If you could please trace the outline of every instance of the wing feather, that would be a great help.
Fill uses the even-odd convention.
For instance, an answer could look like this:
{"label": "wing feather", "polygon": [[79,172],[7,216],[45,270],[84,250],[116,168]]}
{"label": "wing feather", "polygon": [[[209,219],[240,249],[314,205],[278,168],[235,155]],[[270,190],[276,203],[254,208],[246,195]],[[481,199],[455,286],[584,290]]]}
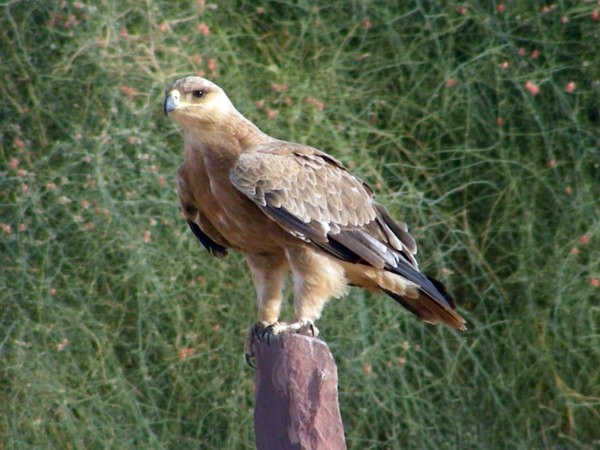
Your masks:
{"label": "wing feather", "polygon": [[203,232],[201,228],[197,224],[197,223],[188,219],[187,222],[191,230],[200,242],[205,248],[210,253],[214,256],[218,257],[222,257],[227,255],[227,247],[221,245],[212,240],[207,234]]}
{"label": "wing feather", "polygon": [[[264,145],[241,155],[236,166],[229,175],[235,187],[251,199],[270,216],[277,215],[277,219],[282,227],[292,232],[297,223],[289,220],[290,215],[298,219],[311,229],[310,239],[326,240],[329,232],[345,227],[361,227],[377,219],[378,214],[372,203],[373,192],[362,181],[352,175],[330,156],[310,147],[278,141],[274,143]],[[282,209],[289,213],[285,215],[277,214],[273,209]],[[306,231],[306,226],[301,227]]]}
{"label": "wing feather", "polygon": [[395,273],[418,285],[426,295],[445,307],[451,307],[452,300],[437,289],[435,283],[419,271],[415,257],[417,246],[404,223],[394,221],[384,207],[374,202],[372,189],[351,174],[338,162],[328,155],[316,149],[298,144],[277,141],[256,148],[241,155],[230,176],[233,185],[257,204],[263,212],[291,234],[322,249],[336,257],[348,262],[366,264]]}
{"label": "wing feather", "polygon": [[229,244],[225,238],[210,223],[198,209],[195,205],[191,182],[190,184],[185,168],[185,164],[178,169],[178,192],[181,208],[191,230],[204,247],[214,256],[221,257],[226,255]]}

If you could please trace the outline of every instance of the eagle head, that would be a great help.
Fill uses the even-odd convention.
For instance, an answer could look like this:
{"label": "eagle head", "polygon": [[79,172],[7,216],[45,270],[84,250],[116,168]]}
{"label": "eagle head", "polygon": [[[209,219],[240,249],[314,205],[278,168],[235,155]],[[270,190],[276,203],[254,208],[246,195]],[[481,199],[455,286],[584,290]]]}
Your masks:
{"label": "eagle head", "polygon": [[187,122],[192,121],[196,123],[201,122],[217,122],[230,113],[235,109],[225,93],[220,87],[210,81],[198,76],[190,76],[178,80],[165,89],[164,111],[166,115],[170,116],[173,120],[181,125],[185,126]]}

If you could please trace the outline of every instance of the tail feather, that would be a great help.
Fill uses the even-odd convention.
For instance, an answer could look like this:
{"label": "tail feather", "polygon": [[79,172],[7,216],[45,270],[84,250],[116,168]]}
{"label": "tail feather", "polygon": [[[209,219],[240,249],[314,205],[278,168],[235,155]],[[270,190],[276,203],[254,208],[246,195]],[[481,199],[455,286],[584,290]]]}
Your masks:
{"label": "tail feather", "polygon": [[459,330],[466,330],[465,321],[460,315],[455,312],[455,302],[442,283],[435,279],[427,276],[407,264],[391,269],[379,269],[368,265],[347,262],[349,263],[342,263],[348,282],[352,285],[373,291],[385,293],[420,319],[428,323],[442,323]]}
{"label": "tail feather", "polygon": [[448,303],[452,309],[456,309],[456,304],[454,299],[452,295],[447,291],[443,283],[433,277],[427,276],[427,278],[434,286],[437,290],[444,298]]}
{"label": "tail feather", "polygon": [[[442,323],[451,327],[462,331],[466,330],[465,320],[451,308],[434,299],[425,292],[420,291],[418,297],[414,298],[397,294],[389,290],[383,289],[384,292],[405,308],[411,312],[424,322],[433,324],[438,323]],[[446,300],[452,305],[454,304],[453,300],[444,289],[443,293],[447,294]]]}
{"label": "tail feather", "polygon": [[408,264],[398,264],[398,266],[393,268],[388,268],[389,271],[414,284],[418,287],[418,296],[409,296],[395,290],[386,289],[386,286],[380,286],[387,294],[422,320],[428,323],[442,323],[462,331],[466,330],[465,320],[454,311],[455,307],[455,300],[448,292],[443,284],[434,278],[427,276]]}

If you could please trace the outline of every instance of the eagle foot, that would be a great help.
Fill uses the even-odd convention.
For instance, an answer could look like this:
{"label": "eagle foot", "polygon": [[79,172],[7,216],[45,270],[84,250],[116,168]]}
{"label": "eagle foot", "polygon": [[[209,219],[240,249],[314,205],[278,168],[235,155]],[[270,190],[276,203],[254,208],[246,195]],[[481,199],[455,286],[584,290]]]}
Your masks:
{"label": "eagle foot", "polygon": [[262,331],[261,342],[266,341],[267,345],[270,345],[270,337],[282,334],[289,334],[293,333],[300,334],[312,337],[316,337],[319,335],[319,331],[311,320],[303,320],[290,323],[282,322],[278,322],[274,324],[266,326]]}
{"label": "eagle foot", "polygon": [[268,324],[261,322],[255,323],[249,330],[246,336],[245,343],[245,348],[244,355],[246,364],[253,369],[258,369],[255,361],[254,342],[265,343],[269,346],[271,337],[283,334],[289,334],[294,333],[312,337],[318,337],[319,331],[311,320],[304,320],[290,323],[282,322],[277,322],[273,324]]}
{"label": "eagle foot", "polygon": [[254,350],[253,345],[255,341],[262,342],[264,331],[268,326],[267,323],[257,322],[248,330],[245,340],[244,351],[244,356],[246,364],[251,368],[255,370],[258,368],[255,362],[255,354]]}

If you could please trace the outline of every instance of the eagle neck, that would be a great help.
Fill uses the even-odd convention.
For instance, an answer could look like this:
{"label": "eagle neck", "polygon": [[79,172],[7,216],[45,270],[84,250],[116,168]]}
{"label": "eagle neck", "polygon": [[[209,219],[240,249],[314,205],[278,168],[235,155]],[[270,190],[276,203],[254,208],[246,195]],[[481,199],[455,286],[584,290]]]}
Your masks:
{"label": "eagle neck", "polygon": [[204,166],[209,170],[228,170],[234,167],[242,153],[256,146],[276,140],[263,132],[255,125],[236,110],[232,115],[221,120],[214,120],[201,126],[186,129],[186,138],[188,152],[193,152],[185,157],[195,159],[199,156],[203,158]]}
{"label": "eagle neck", "polygon": [[234,138],[240,147],[242,152],[259,145],[274,141],[275,140],[259,129],[256,125],[236,110],[238,116],[236,120],[229,122],[237,125],[231,131]]}

